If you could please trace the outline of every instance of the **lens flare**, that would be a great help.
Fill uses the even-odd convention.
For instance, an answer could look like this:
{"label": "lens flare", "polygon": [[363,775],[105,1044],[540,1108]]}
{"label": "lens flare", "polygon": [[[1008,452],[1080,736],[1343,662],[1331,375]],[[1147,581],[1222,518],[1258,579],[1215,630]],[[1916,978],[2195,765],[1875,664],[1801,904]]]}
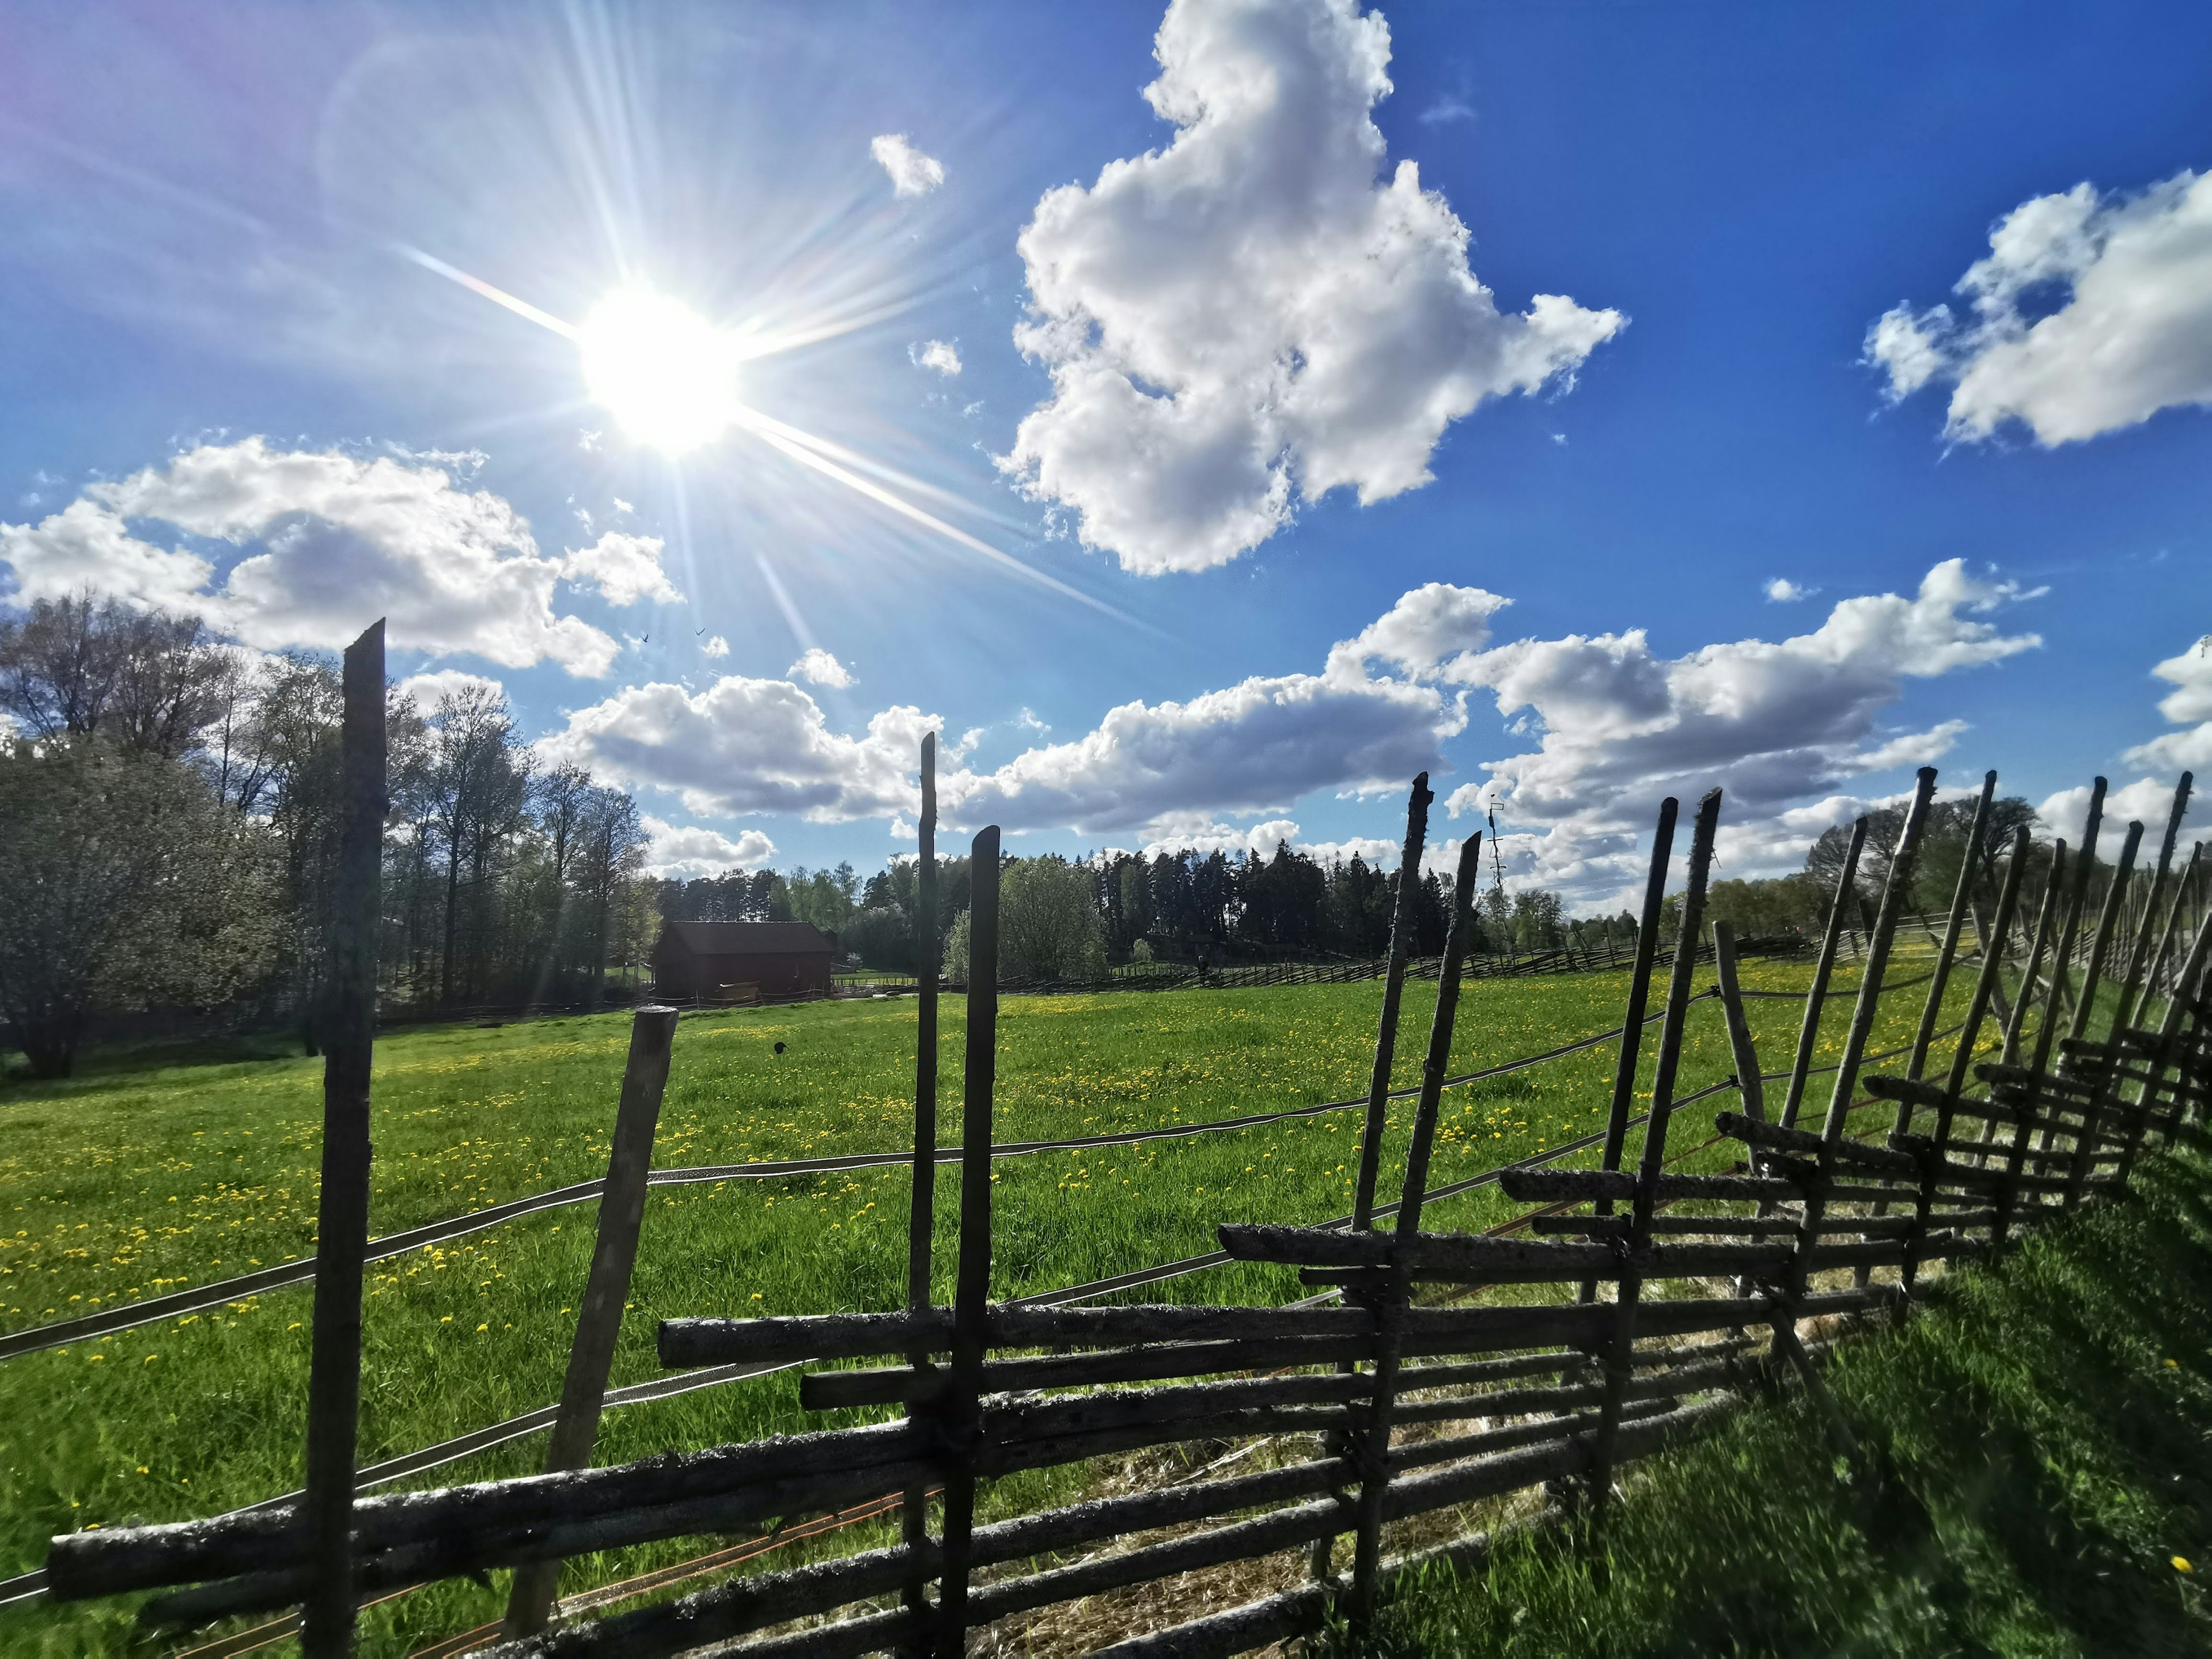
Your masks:
{"label": "lens flare", "polygon": [[738,420],[739,350],[732,335],[710,325],[679,301],[650,289],[633,287],[611,293],[595,307],[577,331],[583,373],[592,398],[605,407],[631,438],[678,456],[711,442]]}

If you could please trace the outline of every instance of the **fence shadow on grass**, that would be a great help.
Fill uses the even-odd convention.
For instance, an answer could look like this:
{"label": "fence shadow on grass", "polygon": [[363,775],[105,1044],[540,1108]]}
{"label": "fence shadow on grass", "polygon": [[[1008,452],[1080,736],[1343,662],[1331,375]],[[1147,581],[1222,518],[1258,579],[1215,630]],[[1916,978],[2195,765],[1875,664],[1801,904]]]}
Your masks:
{"label": "fence shadow on grass", "polygon": [[1708,1440],[1649,1464],[1596,1553],[1581,1528],[1565,1527],[1503,1540],[1480,1576],[1442,1565],[1402,1584],[1364,1644],[1337,1631],[1331,1656],[1633,1656],[1686,1653],[1967,1654],[2025,1651],[2181,1655],[2212,1647],[2212,1613],[2195,1582],[2212,1553],[2212,1449],[2200,1426],[2212,1402],[2212,1152],[2201,1145],[2138,1170],[2136,1201],[2079,1212],[1990,1267],[1963,1270],[1929,1312],[1909,1327],[1836,1352],[1826,1378],[1863,1455],[1847,1474],[1823,1446],[1814,1408],[1800,1396],[1771,1399]]}

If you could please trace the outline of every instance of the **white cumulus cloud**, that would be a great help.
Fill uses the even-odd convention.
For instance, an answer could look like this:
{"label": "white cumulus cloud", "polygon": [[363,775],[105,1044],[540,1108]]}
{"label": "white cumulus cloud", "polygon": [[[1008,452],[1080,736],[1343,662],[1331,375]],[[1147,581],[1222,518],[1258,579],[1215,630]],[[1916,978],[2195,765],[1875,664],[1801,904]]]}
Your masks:
{"label": "white cumulus cloud", "polygon": [[[1972,575],[1955,559],[1931,568],[1915,595],[1864,595],[1838,601],[1817,630],[1775,643],[1753,639],[1709,646],[1674,659],[1655,653],[1644,630],[1509,642],[1449,666],[1449,679],[1491,690],[1501,715],[1522,714],[1542,735],[1537,750],[1484,763],[1491,781],[1455,789],[1446,803],[1455,814],[1496,807],[1525,837],[1507,846],[1544,884],[1584,888],[1634,878],[1636,844],[1661,796],[1695,794],[1717,783],[1728,792],[1727,823],[1741,830],[1776,817],[1852,777],[1935,761],[1966,728],[1950,720],[1918,732],[1884,732],[1878,721],[1910,680],[1999,661],[2040,644],[2035,634],[2008,634],[1979,617],[2027,595],[2012,585]],[[1804,839],[1790,836],[1801,858]]]}
{"label": "white cumulus cloud", "polygon": [[673,824],[649,814],[640,820],[648,836],[646,872],[656,877],[682,878],[720,874],[730,870],[757,868],[775,856],[775,845],[764,832],[749,828],[734,838],[702,826]]}
{"label": "white cumulus cloud", "polygon": [[681,603],[684,596],[669,580],[660,563],[665,544],[662,538],[608,532],[591,546],[568,554],[562,561],[563,576],[573,584],[593,586],[611,604],[623,607],[648,598],[660,603]]}
{"label": "white cumulus cloud", "polygon": [[[75,503],[35,525],[0,525],[0,556],[14,573],[18,602],[90,590],[140,604],[197,612],[258,648],[343,647],[379,616],[388,617],[391,644],[437,656],[471,653],[511,669],[552,659],[578,676],[604,676],[619,648],[606,634],[551,605],[564,562],[541,555],[523,517],[490,491],[459,489],[441,465],[411,465],[389,456],[366,459],[338,452],[282,452],[255,436],[229,445],[204,445],[119,481],[90,485]],[[167,546],[137,532],[138,525],[166,528]],[[243,550],[218,582],[215,560]]]}
{"label": "white cumulus cloud", "polygon": [[819,647],[810,647],[787,672],[791,675],[830,689],[849,689],[855,682],[854,678],[833,653]]}
{"label": "white cumulus cloud", "polygon": [[942,162],[912,146],[905,134],[884,134],[872,138],[869,153],[888,174],[897,197],[924,195],[943,185],[947,175]]}
{"label": "white cumulus cloud", "polygon": [[720,659],[728,655],[731,648],[726,638],[719,634],[708,638],[701,648],[703,655],[710,659]]}
{"label": "white cumulus cloud", "polygon": [[506,696],[504,685],[497,679],[456,669],[441,669],[416,673],[400,680],[393,688],[395,696],[412,700],[418,712],[426,716],[434,714],[444,699],[472,690],[483,691],[501,699]]}
{"label": "white cumulus cloud", "polygon": [[2021,204],[1991,229],[1990,254],[1972,266],[1956,286],[1972,313],[1961,318],[1945,303],[1917,313],[1907,304],[1891,309],[1866,336],[1866,358],[1887,375],[1888,397],[1899,400],[1936,380],[1953,386],[1946,430],[1953,439],[1983,440],[2014,418],[2050,447],[2138,424],[2164,408],[2212,404],[2212,174],[2184,171],[2133,197],[2101,197],[2089,183]]}
{"label": "white cumulus cloud", "polygon": [[959,376],[963,370],[963,364],[957,349],[952,343],[939,340],[931,340],[909,348],[910,360],[918,367],[927,368],[949,378]]}
{"label": "white cumulus cloud", "polygon": [[1764,592],[1768,600],[1773,603],[1793,603],[1803,600],[1817,593],[1819,590],[1794,582],[1785,578],[1776,577],[1765,585]]}
{"label": "white cumulus cloud", "polygon": [[1407,160],[1392,167],[1370,111],[1389,91],[1388,25],[1350,0],[1174,0],[1155,40],[1161,72],[1144,96],[1177,131],[1165,149],[1107,164],[1091,187],[1071,184],[1046,193],[1018,243],[1028,272],[1031,310],[1015,342],[1051,371],[1053,396],[1024,419],[1002,466],[1035,498],[1067,509],[1085,544],[1117,554],[1125,569],[1148,574],[1215,567],[1259,544],[1289,521],[1297,504],[1348,486],[1367,504],[1422,485],[1443,429],[1488,398],[1565,379],[1626,319],[1556,295],[1536,295],[1526,313],[1503,313],[1468,264],[1468,229]]}

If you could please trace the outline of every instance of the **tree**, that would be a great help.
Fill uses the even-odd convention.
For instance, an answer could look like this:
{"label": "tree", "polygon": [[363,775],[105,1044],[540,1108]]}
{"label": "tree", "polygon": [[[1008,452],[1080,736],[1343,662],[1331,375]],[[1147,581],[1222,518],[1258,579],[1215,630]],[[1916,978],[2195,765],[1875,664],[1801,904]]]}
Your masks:
{"label": "tree", "polygon": [[1000,978],[1024,981],[1094,982],[1106,977],[1105,933],[1098,901],[1095,871],[1054,854],[1013,861],[1002,875],[1000,921]]}
{"label": "tree", "polygon": [[124,750],[175,759],[200,746],[202,730],[217,718],[235,669],[232,656],[194,617],[173,617],[86,597],[34,601],[27,618],[0,622],[0,707],[24,736],[37,738],[99,736]]}
{"label": "tree", "polygon": [[136,752],[95,736],[66,735],[0,744],[0,1012],[40,1077],[67,1076],[92,1018],[159,1005],[209,1006],[228,1000],[266,969],[276,939],[278,887],[267,830],[225,810],[189,766],[155,753]]}

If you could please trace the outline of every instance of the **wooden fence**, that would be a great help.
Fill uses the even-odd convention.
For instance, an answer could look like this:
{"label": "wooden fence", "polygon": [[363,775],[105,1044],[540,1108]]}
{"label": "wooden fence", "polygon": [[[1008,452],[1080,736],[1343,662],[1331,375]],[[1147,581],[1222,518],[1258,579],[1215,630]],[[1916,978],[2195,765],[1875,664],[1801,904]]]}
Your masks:
{"label": "wooden fence", "polygon": [[[1221,1257],[1295,1267],[1313,1295],[1285,1306],[1075,1306],[989,1302],[996,988],[968,989],[957,1276],[949,1306],[932,1300],[927,1254],[936,1164],[934,978],[921,975],[912,1289],[902,1310],[744,1321],[708,1316],[662,1322],[659,1356],[668,1367],[807,1365],[800,1400],[810,1409],[896,1408],[896,1419],[584,1468],[605,1376],[589,1302],[547,1474],[362,1499],[338,1470],[295,1502],[191,1523],[82,1532],[53,1540],[46,1589],[62,1598],[164,1589],[142,1616],[173,1626],[303,1605],[310,1653],[343,1653],[356,1604],[439,1577],[518,1569],[500,1656],[961,1654],[971,1631],[1024,1613],[1176,1575],[1285,1553],[1304,1564],[1281,1593],[1107,1647],[1116,1656],[1230,1654],[1372,1614],[1384,1586],[1408,1559],[1483,1559],[1480,1534],[1393,1560],[1385,1545],[1473,1504],[1535,1488],[1600,1526],[1624,1466],[1707,1430],[1761,1382],[1795,1377],[1820,1405],[1838,1455],[1856,1453],[1820,1380],[1817,1355],[1855,1316],[1904,1313],[1940,1264],[1989,1255],[2031,1224],[2125,1187],[2134,1159],[2203,1113],[2212,1085],[2212,1011],[2202,999],[2212,934],[2193,854],[2179,880],[2170,867],[2190,781],[2183,779],[2153,876],[2136,872],[2142,826],[2131,824],[2100,899],[2094,882],[2104,786],[2096,786],[2084,848],[2057,859],[2031,926],[2022,902],[2029,842],[1982,848],[1996,775],[1985,779],[1971,850],[1926,975],[1888,981],[1936,775],[1925,769],[1902,830],[1838,1062],[1812,1065],[1848,906],[1834,905],[1791,1065],[1765,1075],[1753,1049],[1728,929],[1712,930],[1717,991],[1697,991],[1698,951],[1679,953],[1651,1012],[1676,803],[1662,804],[1620,1028],[1610,1114],[1595,1169],[1514,1167],[1486,1176],[1534,1212],[1534,1239],[1424,1231],[1428,1181],[1467,957],[1480,836],[1468,837],[1398,1201],[1375,1201],[1410,916],[1397,915],[1370,1094],[1366,1120],[1354,1214],[1328,1226],[1224,1225]],[[551,1623],[551,1563],[588,1552],[840,1512],[903,1516],[900,1543],[788,1571],[753,1574],[617,1617]],[[1024,1471],[1188,1443],[1267,1450],[1234,1474],[1216,1457],[1199,1480],[977,1524],[986,1483]],[[1730,1173],[1684,1173],[1671,1122],[1700,1096],[1676,1094],[1687,1023],[1706,1000],[1719,1003],[1735,1060],[1737,1105],[1715,1125],[1743,1154]],[[1900,1069],[1869,1074],[1881,998],[1925,981],[1923,1015]],[[1721,800],[1715,790],[1694,814],[1681,932],[1698,939]],[[971,952],[996,960],[998,833],[975,837]],[[642,1011],[624,1102],[656,1100],[668,1053]],[[593,1292],[624,1275],[617,1170],[607,1184]],[[345,1353],[318,1342],[316,1411],[343,1392]],[[1408,816],[1408,859],[1422,843],[1430,796],[1417,781]],[[1963,1018],[1941,1030],[1957,970],[1974,969]],[[633,1137],[625,1194],[641,1202],[644,1169]],[[325,1254],[317,1307],[347,1273]],[[935,814],[926,793],[922,854],[930,860]],[[1838,890],[1850,892],[1863,823]]]}

